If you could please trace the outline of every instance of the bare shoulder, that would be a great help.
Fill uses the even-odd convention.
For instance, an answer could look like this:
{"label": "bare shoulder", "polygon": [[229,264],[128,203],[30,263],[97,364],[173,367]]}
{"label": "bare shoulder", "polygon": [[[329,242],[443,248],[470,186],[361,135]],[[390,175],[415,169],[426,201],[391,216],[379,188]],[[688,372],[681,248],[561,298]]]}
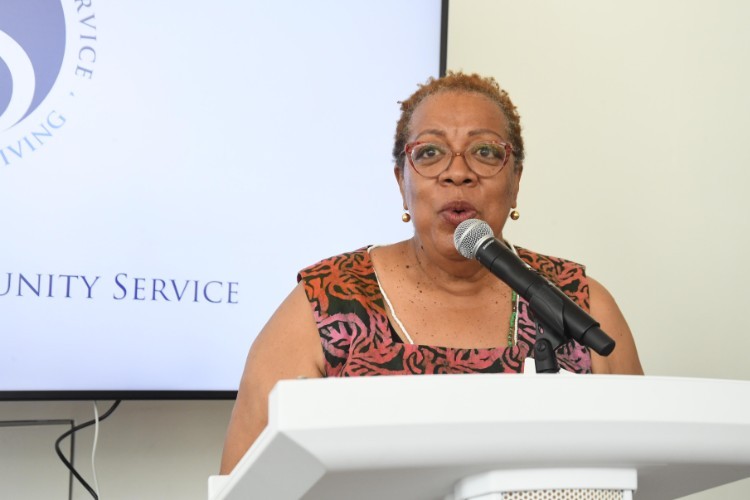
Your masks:
{"label": "bare shoulder", "polygon": [[221,473],[226,474],[230,472],[267,424],[268,394],[278,380],[302,377],[322,377],[324,366],[323,353],[316,326],[302,283],[299,283],[281,304],[262,330],[252,345],[248,355],[240,386],[228,429],[222,457]]}
{"label": "bare shoulder", "polygon": [[590,308],[591,314],[601,325],[602,330],[610,336],[617,343],[614,350],[608,357],[602,357],[592,351],[592,369],[594,373],[633,374],[643,374],[643,372],[632,333],[614,298],[604,286],[593,278],[588,276],[590,300]]}
{"label": "bare shoulder", "polygon": [[383,245],[378,245],[370,248],[370,252],[371,258],[383,267],[390,267],[397,266],[408,260],[406,256],[409,250],[409,240]]}

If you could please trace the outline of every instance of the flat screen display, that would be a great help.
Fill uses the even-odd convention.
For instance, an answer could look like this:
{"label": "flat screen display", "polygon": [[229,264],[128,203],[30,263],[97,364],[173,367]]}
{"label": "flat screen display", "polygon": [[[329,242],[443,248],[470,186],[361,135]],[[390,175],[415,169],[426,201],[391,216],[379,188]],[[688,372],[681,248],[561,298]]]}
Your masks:
{"label": "flat screen display", "polygon": [[395,242],[411,236],[410,226],[400,222],[401,204],[390,154],[401,101],[445,65],[444,1],[434,0],[311,1],[76,2],[56,0],[11,0],[0,3],[0,399],[95,398],[190,398],[231,397],[237,389],[249,346],[277,306],[295,286],[297,271],[326,257],[370,244]]}

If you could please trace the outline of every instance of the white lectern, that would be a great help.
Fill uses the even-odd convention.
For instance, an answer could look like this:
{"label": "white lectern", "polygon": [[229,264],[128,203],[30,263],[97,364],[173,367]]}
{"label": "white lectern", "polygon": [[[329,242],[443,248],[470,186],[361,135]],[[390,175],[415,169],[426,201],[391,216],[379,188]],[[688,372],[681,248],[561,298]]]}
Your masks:
{"label": "white lectern", "polygon": [[281,381],[270,394],[269,425],[230,475],[210,478],[209,493],[210,500],[260,499],[267,500],[384,500],[503,499],[503,492],[536,489],[574,488],[624,491],[625,499],[633,489],[637,500],[672,499],[750,476],[750,381],[593,375],[579,376],[541,375],[471,375],[398,376]]}

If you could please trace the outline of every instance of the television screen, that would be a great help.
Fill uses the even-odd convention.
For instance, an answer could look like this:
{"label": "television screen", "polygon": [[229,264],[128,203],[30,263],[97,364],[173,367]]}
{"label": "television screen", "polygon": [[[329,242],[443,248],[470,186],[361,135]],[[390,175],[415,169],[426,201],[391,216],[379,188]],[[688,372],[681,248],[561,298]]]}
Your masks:
{"label": "television screen", "polygon": [[394,242],[410,236],[410,227],[400,221],[402,209],[390,154],[401,101],[423,81],[444,71],[445,3],[439,0],[335,2],[331,1],[89,2],[9,0],[0,7],[0,399],[145,398],[195,398],[232,397],[239,384],[246,354],[257,333],[296,283],[296,271],[323,258],[369,244]]}

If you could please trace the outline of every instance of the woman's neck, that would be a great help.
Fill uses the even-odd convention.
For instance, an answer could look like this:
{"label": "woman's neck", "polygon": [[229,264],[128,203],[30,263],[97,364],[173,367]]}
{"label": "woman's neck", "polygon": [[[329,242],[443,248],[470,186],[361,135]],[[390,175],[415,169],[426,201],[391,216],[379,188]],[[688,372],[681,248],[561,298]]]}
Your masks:
{"label": "woman's neck", "polygon": [[477,260],[466,259],[455,251],[455,255],[443,255],[436,249],[423,246],[416,236],[407,241],[406,259],[413,259],[415,267],[415,274],[438,289],[441,289],[452,294],[465,295],[471,295],[489,287],[495,288],[501,283],[485,269]]}

